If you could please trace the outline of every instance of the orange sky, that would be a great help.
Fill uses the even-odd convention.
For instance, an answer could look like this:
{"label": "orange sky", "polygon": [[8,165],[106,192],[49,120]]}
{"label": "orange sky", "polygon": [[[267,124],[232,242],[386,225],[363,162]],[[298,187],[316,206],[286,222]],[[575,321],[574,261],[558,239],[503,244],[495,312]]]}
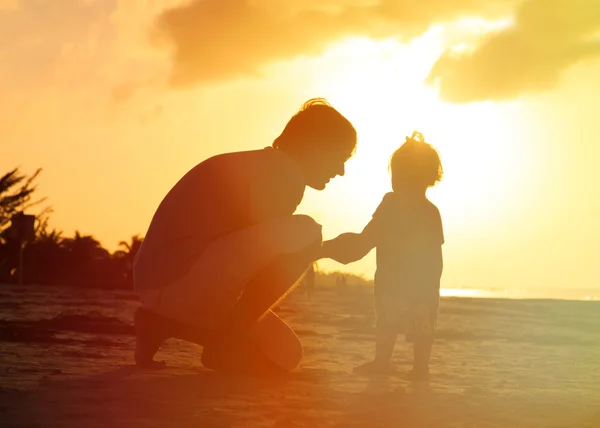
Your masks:
{"label": "orange sky", "polygon": [[[155,208],[174,182],[194,164],[219,152],[268,146],[304,100],[322,95],[351,120],[359,131],[359,147],[343,178],[334,180],[324,192],[308,191],[300,208],[323,224],[326,237],[362,228],[389,187],[387,160],[399,143],[417,127],[440,150],[446,173],[444,181],[429,194],[442,212],[446,230],[444,287],[500,288],[600,288],[596,273],[600,252],[600,132],[597,125],[600,97],[600,4],[597,0],[461,0],[391,1],[341,0],[241,1],[206,0],[193,2],[137,0],[0,1],[0,171],[20,166],[25,173],[43,167],[39,191],[55,209],[50,224],[70,235],[76,229],[96,236],[109,249],[132,234],[144,233]],[[372,277],[374,256],[343,269]],[[322,263],[326,269],[339,268],[335,263]]]}

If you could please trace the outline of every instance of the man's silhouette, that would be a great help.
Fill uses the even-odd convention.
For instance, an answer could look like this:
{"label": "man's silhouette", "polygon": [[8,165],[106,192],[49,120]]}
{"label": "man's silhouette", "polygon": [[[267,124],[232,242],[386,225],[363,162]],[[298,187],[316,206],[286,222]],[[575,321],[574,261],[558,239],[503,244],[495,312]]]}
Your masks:
{"label": "man's silhouette", "polygon": [[322,243],[321,226],[308,216],[294,214],[307,186],[322,191],[333,177],[344,174],[344,165],[356,149],[357,133],[348,120],[321,98],[307,101],[271,146],[263,149],[217,155],[195,166],[170,190],[157,209],[135,262],[134,281],[144,306],[136,312],[137,342],[135,356],[137,365],[155,366],[154,355],[166,337],[177,337],[196,342],[204,346],[202,361],[205,366],[220,370],[242,372],[287,372],[296,367],[302,356],[302,345],[292,329],[269,309],[286,295],[311,263],[318,258]]}

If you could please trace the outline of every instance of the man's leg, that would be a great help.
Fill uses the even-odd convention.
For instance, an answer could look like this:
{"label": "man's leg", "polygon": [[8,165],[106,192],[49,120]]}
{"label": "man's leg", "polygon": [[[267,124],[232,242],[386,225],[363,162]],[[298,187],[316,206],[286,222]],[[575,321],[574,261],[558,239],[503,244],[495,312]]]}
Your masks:
{"label": "man's leg", "polygon": [[278,377],[286,375],[298,366],[303,356],[302,345],[298,337],[288,324],[276,315],[273,311],[269,310],[254,326],[246,338],[236,346],[237,352],[232,356],[228,356],[225,364],[221,358],[215,358],[216,353],[203,351],[202,362],[205,367],[216,370],[233,373]]}
{"label": "man's leg", "polygon": [[321,240],[317,239],[310,246],[296,253],[281,255],[274,260],[261,272],[247,284],[242,294],[232,310],[226,317],[216,334],[215,341],[204,348],[203,361],[206,365],[219,369],[226,370],[244,363],[240,361],[240,348],[247,345],[248,336],[256,324],[267,311],[275,305],[291,291],[307,268],[316,258],[321,246]]}
{"label": "man's leg", "polygon": [[139,307],[134,314],[134,322],[136,337],[136,343],[134,357],[136,365],[149,368],[158,368],[166,366],[164,361],[155,361],[154,356],[164,341],[169,338],[173,337],[201,345],[201,346],[213,339],[214,333],[210,331],[176,321],[160,315],[143,307]]}
{"label": "man's leg", "polygon": [[160,296],[141,296],[145,308],[137,313],[150,316],[136,316],[136,329],[138,333],[138,346],[136,350],[136,360],[143,365],[153,365],[152,359],[163,340],[169,337],[176,337],[198,343],[215,351],[236,343],[240,346],[259,319],[291,290],[311,262],[316,259],[322,242],[320,226],[309,217],[301,215],[278,219],[272,222],[257,225],[221,238],[208,248],[190,272],[182,279],[160,290]]}

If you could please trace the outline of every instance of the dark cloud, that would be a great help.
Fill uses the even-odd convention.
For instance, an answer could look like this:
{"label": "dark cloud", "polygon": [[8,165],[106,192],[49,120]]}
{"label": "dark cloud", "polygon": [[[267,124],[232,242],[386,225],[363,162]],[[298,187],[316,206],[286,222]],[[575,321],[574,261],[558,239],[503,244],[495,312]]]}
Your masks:
{"label": "dark cloud", "polygon": [[337,0],[312,1],[292,0],[284,2],[272,0],[197,0],[169,10],[159,16],[156,22],[156,34],[170,43],[173,49],[172,83],[180,86],[194,83],[229,79],[258,72],[263,65],[276,61],[289,59],[302,55],[319,54],[330,44],[350,35],[377,37],[397,36],[410,37],[422,33],[433,23],[449,20],[468,15],[485,15],[508,7],[512,0],[422,0],[416,2],[412,0],[349,1]]}
{"label": "dark cloud", "polygon": [[438,83],[442,98],[454,102],[469,102],[493,99],[500,100],[513,98],[523,93],[545,90],[554,86],[558,81],[562,72],[571,66],[582,61],[600,57],[600,0],[526,0],[517,7],[513,26],[489,35],[473,52],[458,54],[448,52],[441,56],[432,69],[428,81]]}

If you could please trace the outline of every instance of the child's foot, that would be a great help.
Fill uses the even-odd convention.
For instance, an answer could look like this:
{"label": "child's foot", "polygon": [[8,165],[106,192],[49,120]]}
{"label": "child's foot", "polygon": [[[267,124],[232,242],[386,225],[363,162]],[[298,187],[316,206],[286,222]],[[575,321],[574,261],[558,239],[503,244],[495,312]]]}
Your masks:
{"label": "child's foot", "polygon": [[360,374],[390,374],[394,372],[389,362],[382,362],[375,360],[363,364],[358,366],[354,368],[354,372]]}
{"label": "child's foot", "polygon": [[169,325],[161,316],[147,309],[141,307],[136,310],[134,315],[134,319],[136,335],[136,345],[134,355],[136,365],[147,368],[161,368],[166,365],[165,361],[155,361],[154,356],[164,341],[173,335],[169,331]]}
{"label": "child's foot", "polygon": [[411,381],[418,382],[426,382],[428,381],[430,376],[429,374],[429,370],[428,368],[424,369],[419,369],[413,368],[408,374],[407,378]]}

